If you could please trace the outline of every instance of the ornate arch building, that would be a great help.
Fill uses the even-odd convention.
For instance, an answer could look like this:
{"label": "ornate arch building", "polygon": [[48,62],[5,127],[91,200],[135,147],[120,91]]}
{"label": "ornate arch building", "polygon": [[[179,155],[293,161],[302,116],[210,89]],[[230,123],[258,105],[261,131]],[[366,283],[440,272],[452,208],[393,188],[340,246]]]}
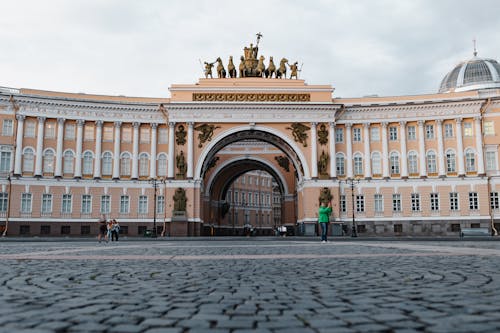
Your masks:
{"label": "ornate arch building", "polygon": [[500,140],[500,65],[494,60],[475,57],[458,65],[445,76],[437,94],[388,97],[334,98],[331,85],[310,85],[299,79],[260,78],[256,49],[246,52],[248,67],[239,77],[229,68],[231,78],[206,78],[191,85],[171,85],[171,98],[139,98],[66,93],[26,89],[0,88],[0,228],[9,235],[93,235],[97,233],[97,221],[102,214],[119,220],[125,233],[139,235],[156,226],[159,233],[177,236],[216,234],[234,223],[230,203],[239,202],[233,181],[249,171],[262,170],[273,176],[273,198],[265,200],[279,216],[279,222],[303,234],[314,234],[320,197],[332,201],[334,222],[349,226],[355,220],[357,232],[369,235],[454,235],[463,227],[485,227],[493,229],[500,214],[499,192],[500,188],[498,155]]}

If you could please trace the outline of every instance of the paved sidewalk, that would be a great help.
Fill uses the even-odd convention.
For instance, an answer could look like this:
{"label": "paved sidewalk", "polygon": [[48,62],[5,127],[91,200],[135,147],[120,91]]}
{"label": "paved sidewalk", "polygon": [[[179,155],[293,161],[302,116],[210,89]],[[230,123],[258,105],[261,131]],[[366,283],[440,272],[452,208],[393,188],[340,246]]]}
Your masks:
{"label": "paved sidewalk", "polygon": [[244,332],[249,330],[264,332],[500,332],[500,242],[448,241],[440,242],[336,241],[325,244],[297,239],[284,240],[268,239],[232,240],[141,241],[100,244],[88,241],[58,242],[0,242],[0,332],[117,332]]}

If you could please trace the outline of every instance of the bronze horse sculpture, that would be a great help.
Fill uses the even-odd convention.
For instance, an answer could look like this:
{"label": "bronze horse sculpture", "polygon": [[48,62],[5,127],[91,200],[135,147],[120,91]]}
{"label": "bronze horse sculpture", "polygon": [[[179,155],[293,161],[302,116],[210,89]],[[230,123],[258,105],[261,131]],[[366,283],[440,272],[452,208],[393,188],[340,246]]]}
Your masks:
{"label": "bronze horse sculpture", "polygon": [[276,72],[276,78],[286,78],[286,65],[288,62],[289,61],[285,58],[282,58],[280,62],[280,65]]}
{"label": "bronze horse sculpture", "polygon": [[226,72],[223,65],[222,61],[220,57],[219,56],[216,60],[218,64],[217,68],[217,72],[218,78],[225,78],[226,76]]}
{"label": "bronze horse sculpture", "polygon": [[269,62],[269,64],[267,68],[264,73],[266,78],[272,78],[273,74],[276,75],[276,67],[273,61],[273,57],[271,55]]}
{"label": "bronze horse sculpture", "polygon": [[228,69],[228,73],[230,78],[236,78],[237,73],[236,68],[233,62],[233,58],[231,55],[229,58]]}
{"label": "bronze horse sculpture", "polygon": [[264,58],[265,60],[264,56],[261,55],[259,59],[259,61],[256,68],[256,76],[258,77],[262,77],[264,74],[265,71]]}

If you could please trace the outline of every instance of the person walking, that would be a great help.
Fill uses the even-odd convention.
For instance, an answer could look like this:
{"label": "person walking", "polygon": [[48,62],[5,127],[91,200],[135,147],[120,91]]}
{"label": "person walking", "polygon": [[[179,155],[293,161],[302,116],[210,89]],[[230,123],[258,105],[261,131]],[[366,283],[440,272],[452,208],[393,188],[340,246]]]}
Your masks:
{"label": "person walking", "polygon": [[326,244],[327,240],[328,228],[329,222],[329,218],[332,212],[331,202],[330,201],[327,205],[325,202],[321,202],[321,204],[318,211],[318,222],[321,228],[321,242]]}
{"label": "person walking", "polygon": [[98,222],[99,228],[99,230],[97,238],[99,243],[102,241],[102,236],[106,237],[107,229],[106,218],[104,214],[103,214],[99,220]]}
{"label": "person walking", "polygon": [[111,238],[112,242],[113,240],[118,241],[119,237],[120,226],[116,219],[113,219],[111,233]]}

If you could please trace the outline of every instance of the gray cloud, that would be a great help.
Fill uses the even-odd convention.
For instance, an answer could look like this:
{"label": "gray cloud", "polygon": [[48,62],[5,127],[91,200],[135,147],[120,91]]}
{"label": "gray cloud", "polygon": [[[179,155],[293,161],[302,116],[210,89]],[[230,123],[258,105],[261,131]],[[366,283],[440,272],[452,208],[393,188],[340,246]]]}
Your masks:
{"label": "gray cloud", "polygon": [[472,38],[477,37],[480,56],[499,59],[500,49],[496,36],[500,30],[500,22],[497,18],[500,3],[495,0],[482,0],[461,2],[424,0],[408,1],[314,1],[256,0],[251,2],[219,1],[106,1],[42,1],[12,1],[2,5],[4,14],[0,23],[0,85],[63,91],[146,96],[168,96],[168,86],[177,83],[194,83],[203,74],[199,61],[212,60],[219,56],[226,60],[231,55],[238,58],[244,46],[255,40],[255,33],[260,31],[264,34],[259,52],[277,59],[284,57],[304,65],[301,75],[309,84],[333,84],[336,96],[391,95],[427,93],[436,91],[443,76],[458,62],[472,56]]}

